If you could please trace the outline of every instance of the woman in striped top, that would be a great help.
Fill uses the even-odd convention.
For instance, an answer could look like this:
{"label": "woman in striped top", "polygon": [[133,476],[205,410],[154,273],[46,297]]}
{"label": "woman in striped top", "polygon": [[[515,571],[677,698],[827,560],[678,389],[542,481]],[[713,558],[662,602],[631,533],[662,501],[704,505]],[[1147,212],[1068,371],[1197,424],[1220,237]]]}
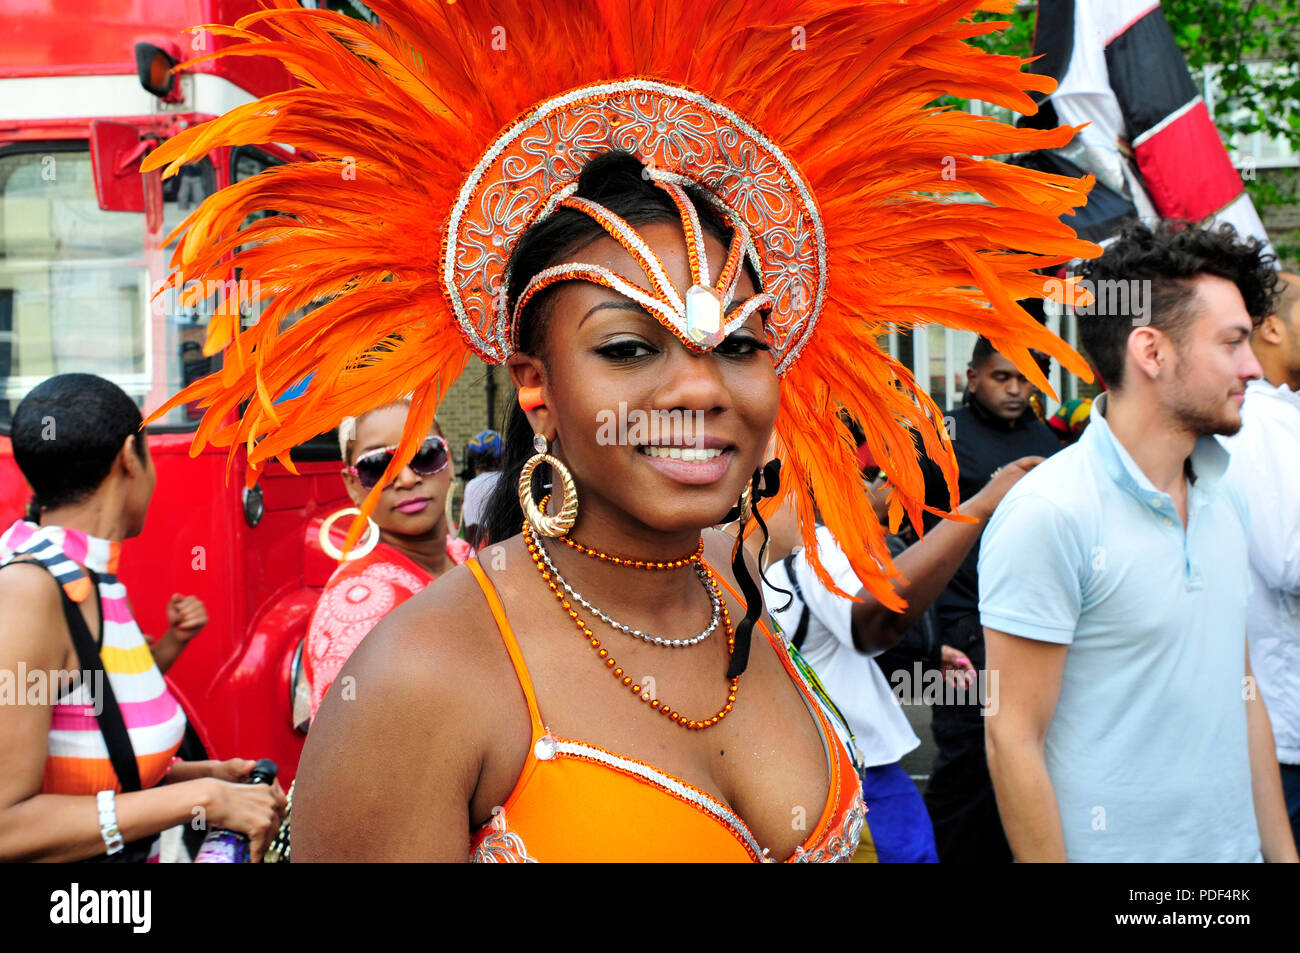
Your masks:
{"label": "woman in striped top", "polygon": [[[0,752],[0,859],[72,861],[106,856],[155,859],[159,832],[202,816],[207,824],[248,833],[256,858],[277,827],[285,798],[278,787],[236,784],[255,763],[241,759],[184,763],[173,759],[184,734],[185,716],[168,689],[130,609],[124,585],[115,577],[121,541],[141,533],[156,478],[135,404],[114,384],[91,375],[73,374],[54,377],[35,388],[16,408],[11,428],[15,458],[36,495],[41,522],[17,521],[0,538],[0,605],[13,608],[0,615],[0,734],[7,742]],[[113,711],[120,712],[121,735],[113,735]],[[94,671],[96,654],[103,673]]]}

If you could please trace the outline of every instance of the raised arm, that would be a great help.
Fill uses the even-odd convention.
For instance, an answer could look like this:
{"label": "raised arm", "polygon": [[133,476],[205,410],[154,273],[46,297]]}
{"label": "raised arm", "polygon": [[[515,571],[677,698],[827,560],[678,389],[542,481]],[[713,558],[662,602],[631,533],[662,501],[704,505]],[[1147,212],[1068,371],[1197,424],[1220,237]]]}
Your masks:
{"label": "raised arm", "polygon": [[959,506],[958,512],[975,520],[969,523],[944,520],[893,560],[904,577],[895,590],[908,602],[904,612],[895,613],[880,603],[864,588],[856,594],[861,601],[853,604],[852,623],[854,643],[858,650],[867,653],[879,653],[895,646],[941,593],[979,538],[1001,499],[1025,474],[1045,458],[1025,457],[1008,464],[976,494]]}
{"label": "raised arm", "polygon": [[150,643],[150,650],[160,671],[165,673],[176,660],[187,645],[209,622],[204,604],[197,597],[172,594],[167,606],[167,618],[169,627],[161,637]]}
{"label": "raised arm", "polygon": [[1016,860],[1023,862],[1066,861],[1064,840],[1057,799],[1045,763],[1044,740],[1057,705],[1068,646],[1018,637],[984,627],[988,672],[998,675],[989,681],[996,695],[988,700],[985,723],[987,758],[1005,833]]}

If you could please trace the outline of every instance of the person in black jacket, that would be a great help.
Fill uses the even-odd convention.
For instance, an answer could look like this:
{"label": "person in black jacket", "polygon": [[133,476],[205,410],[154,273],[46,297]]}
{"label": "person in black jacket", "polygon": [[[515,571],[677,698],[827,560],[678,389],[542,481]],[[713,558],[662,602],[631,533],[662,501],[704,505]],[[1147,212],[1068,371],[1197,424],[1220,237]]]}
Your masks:
{"label": "person in black jacket", "polygon": [[[1023,457],[1047,458],[1063,446],[1054,433],[1033,411],[1029,400],[1035,389],[1026,378],[983,337],[976,344],[967,371],[968,387],[961,406],[949,411],[947,424],[959,469],[959,496],[965,501],[981,490],[1001,468]],[[932,728],[938,752],[924,798],[934,823],[937,851],[942,862],[976,862],[1011,861],[1011,853],[1002,830],[984,751],[984,726],[979,703],[934,704]],[[978,612],[978,541],[934,604],[940,642],[963,653],[979,672],[984,668],[985,653]],[[947,510],[947,490],[938,468],[926,459],[927,502]]]}

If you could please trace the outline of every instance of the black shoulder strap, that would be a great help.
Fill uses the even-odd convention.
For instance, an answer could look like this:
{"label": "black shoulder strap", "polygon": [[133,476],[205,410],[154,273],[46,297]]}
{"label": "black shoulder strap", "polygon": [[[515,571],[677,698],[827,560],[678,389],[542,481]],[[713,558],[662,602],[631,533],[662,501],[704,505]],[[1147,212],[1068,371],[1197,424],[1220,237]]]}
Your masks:
{"label": "black shoulder strap", "polygon": [[[90,691],[100,691],[98,722],[112,766],[124,793],[141,790],[142,786],[133,747],[110,681],[103,667],[98,644],[94,640],[82,614],[56,578],[55,582],[59,592],[68,629],[77,654],[83,678],[93,678]],[[102,631],[104,623],[98,576],[88,567],[85,571],[89,577],[96,601]],[[27,562],[48,569],[40,560],[32,558],[14,560],[5,565],[11,565],[15,562]]]}
{"label": "black shoulder strap", "polygon": [[793,568],[793,563],[797,553],[786,556],[783,560],[783,565],[790,581],[795,594],[802,606],[800,618],[791,640],[796,649],[801,649],[806,638],[810,615],[810,611],[805,600]]}
{"label": "black shoulder strap", "polygon": [[[91,689],[102,691],[102,702],[97,720],[107,748],[109,757],[124,793],[141,790],[142,786],[133,747],[110,681],[103,667],[99,647],[93,639],[82,614],[60,584],[59,589],[65,616],[83,673],[94,675],[95,683]],[[101,642],[104,619],[97,574],[86,568],[94,592],[101,629]]]}

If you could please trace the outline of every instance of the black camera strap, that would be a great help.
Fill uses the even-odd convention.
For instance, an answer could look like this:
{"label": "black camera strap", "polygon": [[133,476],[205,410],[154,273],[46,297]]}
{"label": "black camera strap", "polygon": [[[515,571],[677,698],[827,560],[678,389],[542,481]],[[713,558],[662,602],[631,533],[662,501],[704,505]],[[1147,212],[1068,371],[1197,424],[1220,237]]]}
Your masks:
{"label": "black camera strap", "polygon": [[[65,617],[84,678],[93,676],[92,692],[99,691],[101,695],[97,720],[113,767],[124,793],[142,790],[142,786],[134,750],[110,681],[102,664],[100,645],[95,642],[79,608],[60,585],[59,589]],[[101,630],[104,626],[102,605],[97,576],[92,570],[86,569],[94,591]]]}

